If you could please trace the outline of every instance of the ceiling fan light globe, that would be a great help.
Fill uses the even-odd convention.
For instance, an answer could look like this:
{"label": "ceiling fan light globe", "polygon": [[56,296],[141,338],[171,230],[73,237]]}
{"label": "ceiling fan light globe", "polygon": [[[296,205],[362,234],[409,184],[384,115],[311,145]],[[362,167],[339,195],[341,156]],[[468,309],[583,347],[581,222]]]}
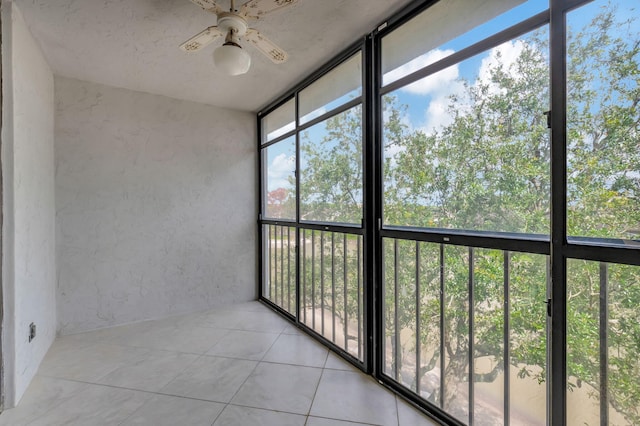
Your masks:
{"label": "ceiling fan light globe", "polygon": [[231,76],[239,75],[247,73],[251,64],[251,59],[250,55],[237,45],[231,44],[224,44],[213,51],[213,59],[215,67],[220,69],[224,73]]}

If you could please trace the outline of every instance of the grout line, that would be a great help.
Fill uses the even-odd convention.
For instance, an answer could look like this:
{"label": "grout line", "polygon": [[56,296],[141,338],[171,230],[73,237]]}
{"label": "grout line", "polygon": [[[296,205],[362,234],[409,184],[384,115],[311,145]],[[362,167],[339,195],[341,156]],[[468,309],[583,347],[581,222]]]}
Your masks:
{"label": "grout line", "polygon": [[211,400],[194,397],[173,394],[162,392],[162,389],[155,391],[144,390],[121,386],[115,385],[98,383],[85,381],[77,379],[73,379],[63,378],[48,376],[43,376],[50,378],[88,385],[115,389],[126,390],[154,395],[164,396],[198,401],[222,404],[228,404],[228,402],[215,400]]}
{"label": "grout line", "polygon": [[333,420],[341,422],[367,426],[383,426],[385,425],[374,423],[369,423],[351,420],[342,419],[338,418],[322,416],[318,415],[313,415],[315,416],[309,416],[307,417],[321,418],[319,419]]}
{"label": "grout line", "polygon": [[[40,419],[45,418],[46,415],[61,404],[65,403],[75,397],[82,392],[82,389],[78,389],[67,396],[56,402],[40,414],[33,418],[29,420],[29,423],[32,423]],[[66,379],[61,379],[56,377],[44,376],[40,374],[36,373],[36,376],[44,377],[48,379],[63,380],[67,381],[74,382],[74,381]],[[19,404],[9,410],[20,408],[20,402]],[[39,400],[36,400],[35,403],[38,404]],[[4,413],[7,409],[5,408],[2,412]],[[81,384],[86,384],[85,382]]]}
{"label": "grout line", "polygon": [[326,347],[324,348],[328,350],[327,351],[325,355],[325,359],[323,365],[323,370],[325,369],[329,358],[329,354],[331,351],[327,348]]}
{"label": "grout line", "polygon": [[310,415],[310,414],[314,404],[318,391],[320,384],[324,375],[324,367],[321,372],[320,378],[319,378],[310,404],[309,409],[307,413],[307,420]]}
{"label": "grout line", "polygon": [[306,417],[306,415],[304,414],[296,413],[279,409],[270,409],[262,407],[258,407],[230,402],[226,405],[230,406],[243,408],[247,408],[256,410],[273,412],[299,416]]}
{"label": "grout line", "polygon": [[222,414],[226,409],[229,405],[228,403],[226,404],[225,404],[223,408],[213,420],[213,423],[212,421],[211,426],[213,426],[220,417]]}
{"label": "grout line", "polygon": [[[229,330],[225,330],[225,333],[212,344],[207,348],[205,352],[203,352],[203,355],[205,355],[223,339],[231,333],[231,331]],[[224,329],[219,329],[222,330]]]}
{"label": "grout line", "polygon": [[[274,361],[259,361],[259,363],[271,364],[282,365],[298,367],[310,368],[315,369],[324,369],[324,367],[320,366],[312,366],[300,364],[291,363]],[[339,370],[342,371],[344,370]]]}
{"label": "grout line", "polygon": [[256,363],[254,367],[242,383],[237,389],[229,400],[229,403],[231,403],[240,390],[245,385],[249,378],[253,375],[257,368],[260,364],[260,361],[253,361]]}
{"label": "grout line", "polygon": [[282,335],[282,333],[281,331],[275,339],[274,339],[272,343],[269,347],[264,353],[260,359],[259,362],[263,362],[264,359],[269,352],[275,345]]}
{"label": "grout line", "polygon": [[[127,348],[134,348],[145,352],[145,357],[157,352],[163,352],[175,354],[195,355],[195,359],[178,372],[158,391],[139,390],[128,387],[106,384],[44,374],[38,374],[43,377],[89,385],[133,391],[149,395],[146,401],[128,417],[122,421],[123,423],[136,413],[155,395],[173,398],[219,404],[224,405],[213,421],[214,424],[229,406],[234,406],[281,413],[306,416],[305,425],[313,417],[354,423],[360,425],[372,425],[370,423],[320,416],[311,416],[311,411],[315,401],[319,394],[319,386],[324,377],[324,371],[348,373],[358,373],[377,384],[376,379],[347,364],[348,369],[332,368],[327,367],[331,350],[309,334],[297,329],[297,333],[290,334],[286,332],[290,324],[286,324],[280,331],[248,330],[244,328],[214,327],[200,326],[204,328],[220,330],[226,332],[204,352],[186,352],[140,346],[133,346],[116,342],[117,336],[111,337],[108,341],[91,343],[87,348],[100,343]],[[316,385],[307,414],[303,414],[239,404],[235,404],[231,402],[246,384],[248,380],[255,372],[260,363],[320,369],[321,373]],[[172,394],[163,392],[162,389],[171,383],[198,361],[207,358],[222,358],[256,363],[252,370],[228,401],[215,401],[199,398]],[[316,343],[319,347],[327,351],[322,366],[312,366],[287,362],[269,361],[264,361],[267,355],[271,351],[282,336],[301,336],[312,342]],[[262,355],[259,360],[212,354],[207,354],[210,350],[221,342],[223,338],[235,331],[276,336],[270,346]],[[396,418],[399,426],[399,403],[398,396],[390,391],[395,396]],[[133,365],[135,361],[121,364],[113,370]],[[231,309],[227,312],[234,312],[241,316],[245,311]],[[81,391],[77,391],[62,401],[68,401]],[[100,380],[113,372],[110,372],[94,380]],[[273,312],[272,317],[279,317],[278,312]],[[55,407],[52,407],[39,417],[43,416]],[[246,311],[252,313],[257,311]]]}

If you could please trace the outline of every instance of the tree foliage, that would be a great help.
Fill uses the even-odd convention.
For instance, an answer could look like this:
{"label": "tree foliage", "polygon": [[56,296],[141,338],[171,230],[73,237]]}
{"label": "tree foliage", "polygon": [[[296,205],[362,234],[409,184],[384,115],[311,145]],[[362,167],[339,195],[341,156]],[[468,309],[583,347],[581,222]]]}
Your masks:
{"label": "tree foliage", "polygon": [[[397,92],[383,97],[383,209],[385,224],[416,227],[548,235],[550,226],[550,138],[544,113],[550,108],[548,27],[511,42],[518,52],[514,60],[501,57],[500,49],[483,77],[459,77],[447,99],[446,112],[449,121],[438,127],[419,129],[409,123],[411,105],[403,104]],[[510,365],[517,369],[519,377],[532,377],[540,383],[546,381],[546,294],[549,286],[548,259],[542,255],[444,246],[442,265],[439,244],[383,240],[385,305],[384,316],[386,372],[411,389],[420,389],[427,398],[464,419],[467,402],[458,388],[468,378],[470,288],[473,292],[474,360],[490,359],[491,368],[474,370],[474,381],[492,381]],[[567,157],[568,227],[570,236],[614,239],[637,238],[640,226],[640,44],[637,20],[617,14],[610,4],[582,28],[572,29],[567,38]],[[311,220],[360,223],[362,208],[362,154],[361,111],[358,107],[327,120],[321,139],[305,133],[301,139],[300,217]],[[605,272],[608,296],[608,403],[630,424],[640,424],[640,267],[610,265]],[[596,400],[600,386],[600,328],[601,267],[599,263],[572,259],[568,264],[568,289],[567,322],[569,390],[587,386]],[[510,359],[504,359],[505,264],[509,269]],[[445,391],[429,375],[444,375]],[[422,351],[421,365],[414,365],[417,348]],[[446,359],[445,371],[436,371],[442,356]],[[440,278],[442,273],[444,290],[440,307]],[[350,281],[344,283],[352,294],[357,290]],[[416,341],[418,308],[421,327]],[[440,323],[440,309],[445,311],[444,323]],[[343,310],[356,314],[353,306]]]}

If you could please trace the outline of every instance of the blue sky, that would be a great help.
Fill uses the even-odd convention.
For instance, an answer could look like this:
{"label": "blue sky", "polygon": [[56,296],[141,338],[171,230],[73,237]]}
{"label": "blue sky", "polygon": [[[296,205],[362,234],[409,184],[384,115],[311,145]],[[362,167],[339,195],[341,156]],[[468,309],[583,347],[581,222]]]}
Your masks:
{"label": "blue sky", "polygon": [[[526,41],[526,35],[517,40],[513,40],[495,48],[491,49],[394,92],[401,104],[409,105],[408,114],[405,118],[405,122],[411,129],[420,129],[429,133],[449,123],[446,107],[450,95],[459,93],[463,90],[459,79],[463,78],[471,83],[488,78],[488,70],[499,61],[507,66],[514,61]],[[488,22],[429,51],[422,54],[413,60],[383,75],[384,85],[394,81],[403,76],[443,58],[476,42],[547,9],[548,3],[542,0],[530,0],[512,9]],[[286,177],[291,174],[295,166],[293,144],[292,140],[288,139],[269,148],[266,161],[268,165],[269,183],[268,191],[288,186]],[[597,0],[570,12],[568,20],[569,24],[575,27],[581,27],[586,23],[604,6],[609,2],[605,0]],[[634,12],[636,16],[639,11],[629,12],[640,4],[639,0],[617,0],[618,14],[624,16]],[[359,90],[350,93],[311,113],[309,117],[315,117],[359,94]],[[306,130],[314,139],[321,140],[324,135],[323,126],[318,125]],[[293,129],[292,124],[282,129],[279,133]]]}

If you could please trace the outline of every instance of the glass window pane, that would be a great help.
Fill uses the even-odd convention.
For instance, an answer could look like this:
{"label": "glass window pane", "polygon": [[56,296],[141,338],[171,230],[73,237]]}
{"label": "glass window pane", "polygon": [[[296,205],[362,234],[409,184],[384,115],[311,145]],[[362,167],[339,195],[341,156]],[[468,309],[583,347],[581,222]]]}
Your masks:
{"label": "glass window pane", "polygon": [[548,8],[548,2],[539,0],[478,0],[471,2],[467,0],[441,0],[382,39],[382,62],[383,86],[388,84],[442,59],[489,36],[507,28]]}
{"label": "glass window pane", "polygon": [[440,370],[441,362],[440,339],[440,250],[439,244],[420,243],[406,240],[384,239],[384,283],[383,287],[384,295],[383,325],[384,335],[384,373],[405,387],[412,390],[433,404],[440,405]]}
{"label": "glass window pane", "polygon": [[362,54],[359,52],[341,64],[300,92],[299,97],[299,106],[300,124],[303,124],[355,98],[361,96],[362,90]]}
{"label": "glass window pane", "polygon": [[308,128],[300,134],[300,214],[301,220],[341,223],[360,224],[362,216],[362,119],[361,106],[359,105]]}
{"label": "glass window pane", "polygon": [[419,368],[418,372],[419,390],[418,394],[433,404],[440,405],[440,367],[441,363],[440,342],[440,330],[441,326],[440,317],[440,249],[439,244],[419,243],[419,264],[420,294],[419,301],[420,313],[419,317],[420,323],[419,333],[420,345]]}
{"label": "glass window pane", "polygon": [[570,424],[600,424],[599,363],[600,342],[599,337],[599,295],[600,291],[599,268],[599,263],[580,260],[568,260],[567,265],[567,365],[568,372],[567,383],[567,419]]}
{"label": "glass window pane", "polygon": [[500,250],[473,249],[474,291],[474,316],[473,320],[474,330],[474,413],[475,424],[481,422],[488,425],[499,425],[504,423],[504,349],[504,253]]}
{"label": "glass window pane", "polygon": [[415,391],[416,387],[416,316],[416,245],[414,241],[385,239],[385,259],[386,263],[384,292],[385,298],[385,338],[387,338],[386,354],[387,359],[385,373],[404,386]]}
{"label": "glass window pane", "polygon": [[609,414],[610,424],[621,425],[640,425],[640,308],[640,267],[627,265],[608,264],[607,296],[608,316],[607,320],[608,358],[608,371],[607,394],[609,405]]}
{"label": "glass window pane", "polygon": [[640,6],[636,0],[621,0],[616,2],[596,1],[567,14],[568,33],[567,48],[567,135],[568,151],[567,160],[568,234],[573,236],[618,239],[640,246],[640,108],[638,104],[640,89]]}
{"label": "glass window pane", "polygon": [[383,97],[384,131],[384,224],[405,226],[545,234],[549,233],[550,189],[549,136],[544,113],[549,107],[548,26],[505,43],[391,93]]}
{"label": "glass window pane", "polygon": [[296,252],[295,248],[296,234],[296,229],[292,227],[285,227],[274,225],[263,225],[263,296],[293,315],[296,311]]}
{"label": "glass window pane", "polygon": [[[545,425],[547,397],[547,319],[545,303],[548,283],[548,256],[544,255],[442,245],[444,257],[441,265],[440,244],[383,238],[383,373],[437,406],[442,407],[464,422],[468,422],[469,360],[469,340],[471,319],[469,315],[469,261],[473,264],[474,392],[474,423],[503,424],[507,379],[509,392],[510,424],[525,425]],[[444,284],[443,303],[444,323],[441,323],[440,287],[442,278]],[[444,356],[444,389],[441,388],[441,356]],[[509,319],[508,334],[505,341],[505,317]],[[509,358],[505,359],[505,344],[509,350]],[[445,340],[440,342],[441,330]],[[510,376],[505,377],[507,368]]]}
{"label": "glass window pane", "polygon": [[[640,425],[640,318],[638,307],[640,300],[640,267],[579,260],[568,260],[567,303],[567,361],[568,373],[567,416],[569,424],[600,424],[601,413],[604,407],[610,424],[621,425]],[[607,371],[607,380],[603,380],[600,372],[603,365]]]}
{"label": "glass window pane", "polygon": [[262,143],[265,143],[285,134],[295,129],[295,99],[290,100],[275,110],[271,112],[262,119]]}
{"label": "glass window pane", "polygon": [[291,137],[262,149],[263,165],[263,191],[264,213],[265,218],[295,220],[296,216],[296,209],[295,200],[296,196],[295,183],[296,154],[295,151],[295,137]]}
{"label": "glass window pane", "polygon": [[445,368],[444,373],[444,388],[442,397],[443,409],[464,423],[469,423],[469,290],[469,264],[468,247],[445,246],[444,273],[445,286],[444,291],[444,302],[445,306],[444,323]]}
{"label": "glass window pane", "polygon": [[510,353],[509,368],[510,425],[546,425],[547,387],[546,369],[547,353],[547,331],[546,327],[547,315],[546,306],[548,274],[548,256],[524,253],[509,253],[509,349]]}
{"label": "glass window pane", "polygon": [[301,322],[317,332],[358,359],[363,360],[364,334],[363,330],[364,318],[363,285],[362,236],[304,229],[300,229],[301,280],[300,284]]}
{"label": "glass window pane", "polygon": [[383,367],[383,372],[391,378],[396,379],[395,368],[395,360],[397,356],[396,347],[396,327],[395,290],[395,280],[394,280],[396,268],[395,245],[395,240],[385,238],[383,241],[383,277],[384,281],[383,290],[383,325],[384,334],[382,351],[385,361]]}

